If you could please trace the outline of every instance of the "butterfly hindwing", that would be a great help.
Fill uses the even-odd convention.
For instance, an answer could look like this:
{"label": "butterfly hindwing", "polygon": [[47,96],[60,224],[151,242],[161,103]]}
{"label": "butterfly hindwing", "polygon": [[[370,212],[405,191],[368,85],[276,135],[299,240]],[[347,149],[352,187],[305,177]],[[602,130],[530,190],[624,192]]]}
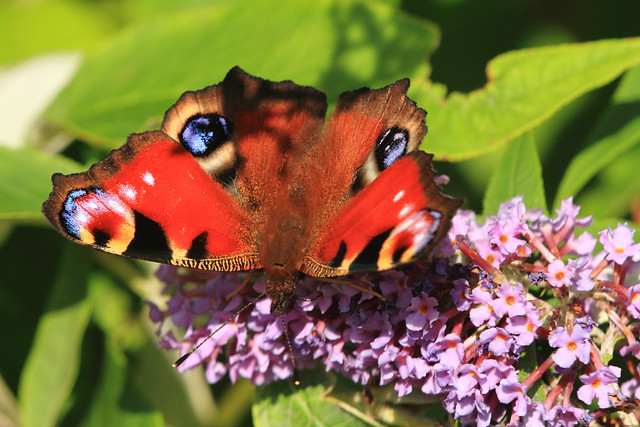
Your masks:
{"label": "butterfly hindwing", "polygon": [[125,145],[111,154],[106,160],[91,167],[87,172],[68,176],[54,175],[54,190],[43,206],[43,212],[58,231],[76,242],[108,252],[137,258],[198,268],[220,270],[239,270],[260,268],[260,263],[252,241],[249,219],[236,200],[203,170],[193,156],[178,143],[162,132],[147,132],[131,136]]}
{"label": "butterfly hindwing", "polygon": [[[409,79],[403,79],[383,88],[375,90],[366,88],[344,93],[340,97],[330,120],[324,144],[330,151],[343,150],[347,154],[353,151],[360,154],[354,159],[357,166],[357,176],[352,188],[356,190],[370,184],[379,174],[404,155],[418,148],[427,131],[425,123],[426,112],[418,107],[406,95],[409,85]],[[362,158],[363,153],[366,157]]]}
{"label": "butterfly hindwing", "polygon": [[425,118],[426,112],[418,107],[405,95],[410,83],[405,79],[380,89],[372,90],[365,88],[350,92],[342,93],[328,121],[320,142],[312,147],[299,169],[297,187],[304,188],[308,216],[313,218],[314,229],[311,234],[316,235],[323,232],[327,220],[335,215],[346,201],[376,179],[378,175],[405,154],[417,149],[426,132]]}
{"label": "butterfly hindwing", "polygon": [[418,150],[396,160],[370,184],[348,201],[326,225],[323,232],[311,245],[301,271],[313,276],[337,276],[356,271],[385,270],[414,260],[424,253],[444,235],[454,211],[462,201],[443,195],[434,181],[434,172],[430,165],[431,156]]}

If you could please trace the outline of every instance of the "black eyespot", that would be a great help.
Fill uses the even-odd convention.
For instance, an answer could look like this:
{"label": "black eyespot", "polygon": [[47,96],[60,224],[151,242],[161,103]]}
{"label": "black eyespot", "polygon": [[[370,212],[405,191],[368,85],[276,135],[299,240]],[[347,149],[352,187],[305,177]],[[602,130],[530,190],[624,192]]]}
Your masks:
{"label": "black eyespot", "polygon": [[180,141],[191,154],[197,157],[207,156],[225,142],[231,138],[232,129],[230,121],[218,114],[208,114],[202,115],[198,114],[189,118],[179,136]]}
{"label": "black eyespot", "polygon": [[375,156],[379,170],[383,170],[392,165],[395,161],[406,153],[408,142],[408,132],[395,126],[381,133],[376,143]]}

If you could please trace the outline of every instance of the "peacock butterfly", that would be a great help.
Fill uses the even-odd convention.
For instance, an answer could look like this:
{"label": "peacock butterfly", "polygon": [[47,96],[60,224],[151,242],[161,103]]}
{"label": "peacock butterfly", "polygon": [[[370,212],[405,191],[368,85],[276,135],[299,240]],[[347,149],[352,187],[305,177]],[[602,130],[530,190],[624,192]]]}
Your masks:
{"label": "peacock butterfly", "polygon": [[282,310],[294,294],[299,273],[317,277],[341,276],[351,272],[387,269],[413,261],[425,254],[447,231],[453,214],[463,201],[442,194],[434,179],[430,155],[417,150],[426,132],[425,112],[405,95],[410,82],[405,79],[378,90],[362,89],[342,94],[330,118],[325,124],[326,96],[314,88],[299,86],[290,81],[272,82],[251,76],[235,66],[220,83],[195,92],[187,92],[166,112],[161,130],[130,135],[125,144],[85,172],[66,176],[56,173],[52,178],[54,189],[43,206],[43,213],[58,232],[75,242],[110,253],[198,269],[224,271],[264,269],[267,279],[266,293],[271,299],[271,311]]}

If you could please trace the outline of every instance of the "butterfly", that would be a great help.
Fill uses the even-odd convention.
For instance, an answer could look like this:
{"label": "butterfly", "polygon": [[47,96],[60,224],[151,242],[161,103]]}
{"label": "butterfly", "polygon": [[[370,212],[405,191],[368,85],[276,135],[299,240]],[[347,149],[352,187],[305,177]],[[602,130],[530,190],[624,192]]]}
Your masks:
{"label": "butterfly", "polygon": [[386,270],[422,258],[446,233],[453,214],[463,200],[443,195],[437,185],[430,155],[417,149],[426,132],[425,112],[405,95],[410,84],[406,78],[378,90],[363,89],[342,93],[330,117],[326,119],[327,101],[323,92],[288,81],[273,82],[249,75],[235,66],[219,84],[183,94],[164,116],[161,130],[130,135],[124,145],[85,172],[69,175],[53,174],[53,190],[41,210],[56,230],[74,242],[113,254],[197,269],[221,271],[264,270],[267,280],[266,293],[271,299],[271,311],[282,311],[295,294],[296,282],[301,274],[320,278],[342,276],[352,272]]}

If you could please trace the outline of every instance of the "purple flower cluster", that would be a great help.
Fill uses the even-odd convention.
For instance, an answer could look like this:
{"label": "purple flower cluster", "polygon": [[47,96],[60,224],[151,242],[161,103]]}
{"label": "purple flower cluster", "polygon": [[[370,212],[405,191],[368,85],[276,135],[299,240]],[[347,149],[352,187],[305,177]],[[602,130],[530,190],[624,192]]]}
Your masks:
{"label": "purple flower cluster", "polygon": [[[321,366],[365,385],[392,385],[400,399],[409,394],[441,397],[444,408],[462,422],[484,426],[496,423],[515,425],[575,425],[614,413],[626,424],[639,424],[640,374],[640,344],[635,337],[640,329],[640,244],[633,244],[633,230],[624,223],[599,233],[602,250],[595,252],[598,240],[587,232],[576,233],[578,228],[589,226],[591,218],[578,218],[579,207],[567,199],[552,219],[538,210],[527,210],[519,197],[501,205],[498,214],[479,223],[471,211],[458,211],[448,235],[427,267],[414,265],[397,270],[349,276],[350,285],[308,278],[297,283],[296,298],[283,316],[270,312],[270,300],[255,298],[264,292],[265,280],[256,273],[213,273],[163,266],[157,273],[170,297],[163,310],[150,303],[152,321],[157,322],[162,346],[184,353],[206,340],[179,369],[205,365],[207,381],[214,383],[228,374],[232,381],[244,376],[259,385],[293,376],[293,368],[285,332],[289,336],[297,369]],[[186,332],[178,339],[166,326],[167,321]]]}

